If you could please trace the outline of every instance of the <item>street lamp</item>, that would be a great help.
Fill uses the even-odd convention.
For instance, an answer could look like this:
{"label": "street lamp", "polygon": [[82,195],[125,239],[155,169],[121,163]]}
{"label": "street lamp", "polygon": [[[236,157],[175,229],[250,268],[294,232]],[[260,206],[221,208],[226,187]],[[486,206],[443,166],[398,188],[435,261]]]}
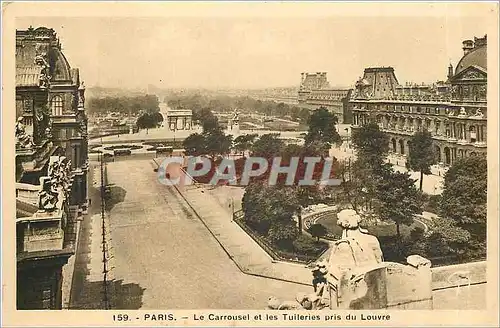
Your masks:
{"label": "street lamp", "polygon": [[346,146],[347,149],[351,148],[349,146],[349,140],[350,142],[349,137],[349,128],[345,128],[344,130],[346,131],[347,135],[347,148]]}

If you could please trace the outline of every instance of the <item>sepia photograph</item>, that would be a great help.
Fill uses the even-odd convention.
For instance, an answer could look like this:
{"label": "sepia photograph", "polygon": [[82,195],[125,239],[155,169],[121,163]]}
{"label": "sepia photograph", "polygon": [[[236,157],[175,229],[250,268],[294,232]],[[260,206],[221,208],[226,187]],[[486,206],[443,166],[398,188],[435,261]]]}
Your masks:
{"label": "sepia photograph", "polygon": [[[109,313],[101,324],[154,325],[281,325],[393,324],[391,317],[423,325],[418,309],[435,322],[444,319],[438,313],[448,310],[454,322],[468,323],[457,314],[497,308],[498,224],[497,174],[498,166],[498,3],[403,4],[321,3],[93,3],[28,3],[3,4],[3,22],[2,117],[2,230],[3,296],[17,319],[37,309],[66,321],[76,312],[79,326],[89,325],[85,313]],[[498,322],[498,315],[488,314],[486,323]],[[11,317],[9,325],[20,325]]]}

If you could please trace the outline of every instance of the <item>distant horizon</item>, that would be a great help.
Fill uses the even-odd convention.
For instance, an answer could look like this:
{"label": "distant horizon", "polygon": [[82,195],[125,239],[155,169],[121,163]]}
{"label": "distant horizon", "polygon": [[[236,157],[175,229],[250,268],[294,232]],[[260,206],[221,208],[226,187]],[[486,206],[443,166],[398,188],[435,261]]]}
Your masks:
{"label": "distant horizon", "polygon": [[299,87],[302,72],[325,72],[332,87],[352,88],[367,67],[392,66],[400,84],[410,83],[427,84],[446,80],[449,63],[455,67],[463,55],[462,41],[484,36],[488,30],[488,22],[483,17],[466,16],[465,12],[462,16],[447,15],[443,16],[331,17],[246,17],[171,17],[167,18],[149,17],[24,17],[16,20],[16,29],[44,26],[54,29],[61,41],[63,52],[71,66],[80,69],[81,80],[89,87],[132,89],[146,89],[150,84],[159,89],[221,89],[246,90]]}

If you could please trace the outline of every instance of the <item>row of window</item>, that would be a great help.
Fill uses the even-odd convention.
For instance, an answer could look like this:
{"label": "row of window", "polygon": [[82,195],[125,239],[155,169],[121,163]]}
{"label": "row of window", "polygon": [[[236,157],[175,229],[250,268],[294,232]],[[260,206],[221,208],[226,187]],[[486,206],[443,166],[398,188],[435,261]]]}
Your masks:
{"label": "row of window", "polygon": [[[449,114],[449,108],[433,107],[412,106],[406,105],[369,105],[367,106],[362,106],[361,109],[372,111],[370,110],[379,111],[405,112],[411,113],[415,113],[436,114],[436,115],[443,114]],[[357,109],[356,105],[353,109]]]}

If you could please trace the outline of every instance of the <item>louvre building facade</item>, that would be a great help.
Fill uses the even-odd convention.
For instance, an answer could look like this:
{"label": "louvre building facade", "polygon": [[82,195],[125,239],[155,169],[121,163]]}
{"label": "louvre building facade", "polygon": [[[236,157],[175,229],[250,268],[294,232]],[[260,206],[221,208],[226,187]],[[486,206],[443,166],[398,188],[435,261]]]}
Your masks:
{"label": "louvre building facade", "polygon": [[15,158],[16,168],[16,230],[17,252],[17,309],[60,309],[62,305],[63,268],[75,251],[78,220],[82,220],[87,210],[87,173],[88,169],[87,148],[87,117],[85,111],[85,87],[79,76],[79,70],[71,67],[61,50],[61,43],[53,29],[42,27],[16,31],[16,148]]}
{"label": "louvre building facade", "polygon": [[452,165],[457,158],[486,153],[487,123],[487,36],[463,42],[464,55],[455,67],[448,67],[447,79],[428,85],[418,85],[412,84],[400,85],[392,67],[377,67],[365,69],[363,77],[357,82],[348,106],[353,116],[353,129],[369,122],[377,122],[382,130],[389,135],[391,153],[404,156],[408,154],[410,137],[417,131],[427,130],[431,133],[438,162],[446,166]]}

